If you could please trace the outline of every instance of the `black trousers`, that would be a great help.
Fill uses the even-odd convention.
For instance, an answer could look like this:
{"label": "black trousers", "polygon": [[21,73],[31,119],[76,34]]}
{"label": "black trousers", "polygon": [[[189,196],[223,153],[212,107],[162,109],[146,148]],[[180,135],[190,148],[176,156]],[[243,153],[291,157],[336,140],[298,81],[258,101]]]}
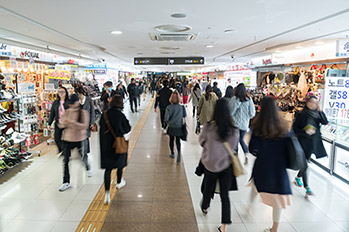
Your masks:
{"label": "black trousers", "polygon": [[195,112],[196,112],[198,107],[197,106],[193,106],[193,116],[195,116]]}
{"label": "black trousers", "polygon": [[[112,169],[106,169],[104,175],[104,182],[105,190],[108,191],[110,190],[111,175]],[[123,170],[122,168],[118,169],[117,170],[117,181],[118,185],[120,183],[122,178]]]}
{"label": "black trousers", "polygon": [[211,198],[216,186],[217,181],[219,181],[220,191],[220,195],[222,208],[221,215],[221,224],[231,224],[231,214],[229,194],[229,189],[230,191],[233,175],[233,170],[232,166],[231,166],[221,172],[217,173],[213,173],[205,169],[204,184],[205,184],[203,197],[202,208],[207,210],[210,206]]}
{"label": "black trousers", "polygon": [[167,125],[166,126],[165,118],[166,108],[160,108],[160,116],[162,128],[165,129]]}
{"label": "black trousers", "polygon": [[[130,106],[132,112],[134,112],[134,109],[137,111],[137,97],[135,96],[129,96]],[[135,108],[133,108],[133,104],[134,106]]]}
{"label": "black trousers", "polygon": [[[300,170],[297,176],[298,178],[302,177],[303,183],[303,184],[305,188],[309,186],[308,183],[308,166],[307,164],[305,168]],[[309,162],[309,160],[306,161]]]}
{"label": "black trousers", "polygon": [[69,163],[70,158],[72,149],[77,148],[82,159],[85,165],[87,170],[91,169],[88,163],[88,157],[86,151],[86,142],[87,140],[84,141],[80,142],[68,142],[64,141],[63,150],[63,166],[64,172],[63,179],[63,183],[70,183]]}
{"label": "black trousers", "polygon": [[176,138],[176,143],[178,154],[177,158],[177,162],[180,162],[181,158],[181,141],[180,137],[174,136],[170,136],[170,140],[169,143],[171,154],[174,154],[174,141]]}
{"label": "black trousers", "polygon": [[59,153],[63,151],[63,142],[61,138],[62,136],[63,129],[61,129],[56,125],[55,124],[54,136],[54,140],[58,148]]}

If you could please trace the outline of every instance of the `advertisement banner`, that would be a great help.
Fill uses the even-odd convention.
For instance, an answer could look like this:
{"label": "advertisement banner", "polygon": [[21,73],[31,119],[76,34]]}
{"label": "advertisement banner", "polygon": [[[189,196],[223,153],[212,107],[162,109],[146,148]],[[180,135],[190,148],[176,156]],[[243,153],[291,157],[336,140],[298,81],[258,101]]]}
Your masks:
{"label": "advertisement banner", "polygon": [[349,40],[337,40],[337,46],[336,57],[349,57]]}
{"label": "advertisement banner", "polygon": [[49,70],[48,75],[50,79],[55,79],[66,80],[70,80],[71,76],[71,74],[69,70]]}
{"label": "advertisement banner", "polygon": [[323,111],[329,119],[339,120],[338,123],[348,122],[349,118],[349,97],[348,99],[349,91],[349,77],[326,77],[325,91],[324,96],[324,107]]}

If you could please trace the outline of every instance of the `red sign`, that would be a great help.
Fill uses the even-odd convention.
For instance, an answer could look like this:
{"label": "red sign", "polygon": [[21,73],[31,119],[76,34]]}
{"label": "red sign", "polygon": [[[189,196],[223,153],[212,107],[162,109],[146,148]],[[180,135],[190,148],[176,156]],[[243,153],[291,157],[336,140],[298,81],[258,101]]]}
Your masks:
{"label": "red sign", "polygon": [[34,144],[34,145],[38,145],[39,143],[39,135],[37,134],[36,133],[33,137],[34,142],[33,140]]}
{"label": "red sign", "polygon": [[30,147],[32,144],[32,138],[30,135],[27,139],[26,137],[25,143],[27,147]]}
{"label": "red sign", "polygon": [[263,58],[262,63],[265,65],[273,63],[272,62],[272,60],[270,59],[266,59],[264,60]]}

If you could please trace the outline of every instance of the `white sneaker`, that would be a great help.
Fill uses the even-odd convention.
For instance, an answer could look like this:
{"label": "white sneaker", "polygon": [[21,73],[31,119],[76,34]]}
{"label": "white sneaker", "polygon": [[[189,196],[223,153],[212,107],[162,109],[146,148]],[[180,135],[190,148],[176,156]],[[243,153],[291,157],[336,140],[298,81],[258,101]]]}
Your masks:
{"label": "white sneaker", "polygon": [[106,191],[105,194],[104,204],[108,205],[109,203],[110,205],[110,192],[108,191]]}
{"label": "white sneaker", "polygon": [[88,171],[87,169],[87,175],[88,177],[92,177],[92,172],[91,167]]}
{"label": "white sneaker", "polygon": [[70,188],[70,186],[71,188],[70,183],[63,183],[61,187],[59,189],[60,192],[62,192]]}
{"label": "white sneaker", "polygon": [[269,227],[265,229],[264,232],[271,232],[271,228]]}
{"label": "white sneaker", "polygon": [[123,177],[121,181],[118,185],[117,183],[117,187],[116,185],[117,189],[121,189],[122,188],[126,185],[126,182]]}

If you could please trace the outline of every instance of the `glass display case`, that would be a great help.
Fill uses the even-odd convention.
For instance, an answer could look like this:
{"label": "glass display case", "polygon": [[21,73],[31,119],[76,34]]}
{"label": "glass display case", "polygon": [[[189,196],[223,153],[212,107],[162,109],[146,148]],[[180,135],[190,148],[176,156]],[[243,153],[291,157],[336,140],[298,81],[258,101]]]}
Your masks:
{"label": "glass display case", "polygon": [[335,176],[347,183],[349,183],[349,120],[344,120],[336,121],[334,120],[329,122],[329,124],[322,126],[321,131],[325,148],[329,156],[327,158],[316,160],[312,159],[313,162],[330,173],[330,174]]}

